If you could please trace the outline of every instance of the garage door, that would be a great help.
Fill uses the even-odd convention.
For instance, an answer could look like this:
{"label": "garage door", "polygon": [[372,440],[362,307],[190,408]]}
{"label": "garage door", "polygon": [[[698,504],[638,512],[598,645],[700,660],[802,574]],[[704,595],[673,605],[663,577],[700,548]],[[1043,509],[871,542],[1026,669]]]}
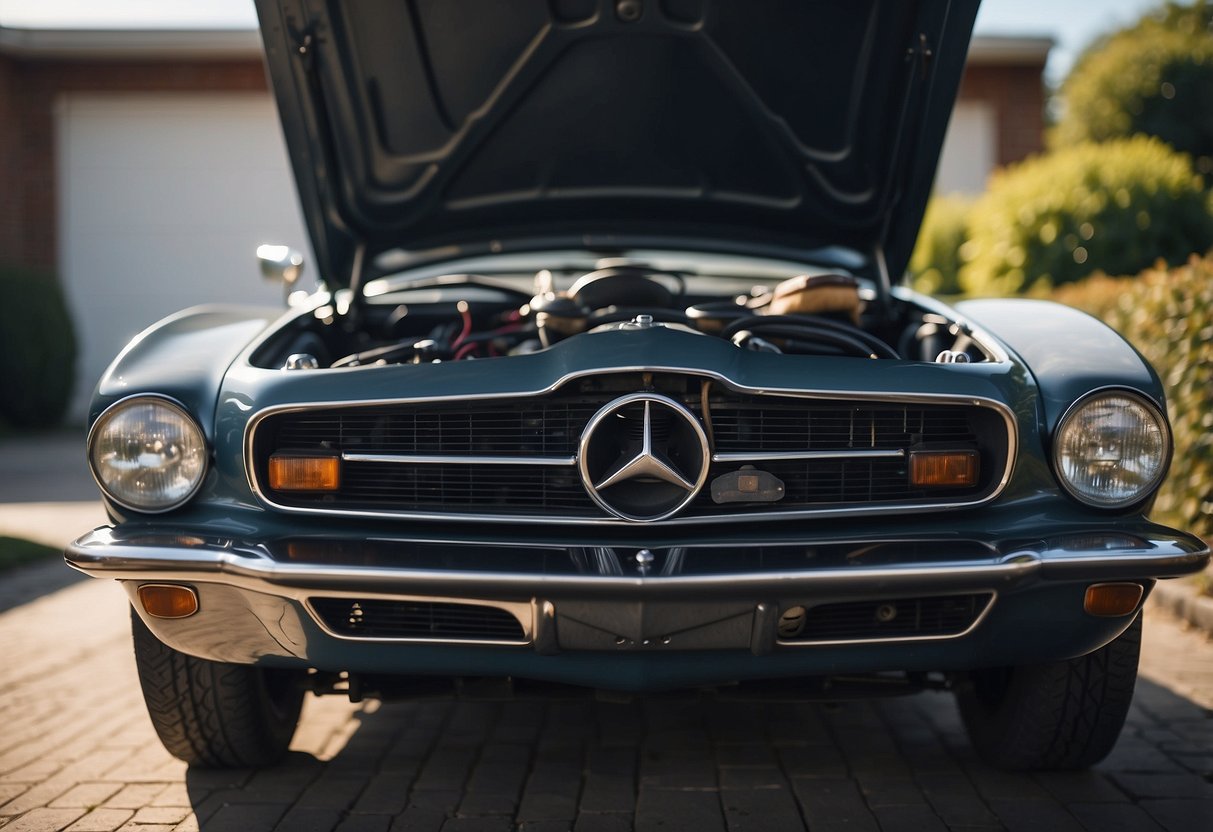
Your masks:
{"label": "garage door", "polygon": [[92,388],[112,358],[135,334],[160,318],[190,305],[215,302],[282,303],[282,291],[260,279],[253,254],[258,243],[280,241],[305,250],[305,235],[273,103],[267,94],[197,94],[166,97],[143,95],[67,95],[58,108],[58,158],[60,257],[62,276],[80,342],[72,416],[83,417]]}

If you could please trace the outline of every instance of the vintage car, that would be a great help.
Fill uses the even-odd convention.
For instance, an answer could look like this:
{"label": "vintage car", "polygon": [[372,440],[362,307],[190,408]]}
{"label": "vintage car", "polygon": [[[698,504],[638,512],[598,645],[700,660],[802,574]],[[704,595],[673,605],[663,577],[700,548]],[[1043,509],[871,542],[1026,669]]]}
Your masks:
{"label": "vintage car", "polygon": [[[65,554],[75,569],[121,582],[131,598],[137,664],[151,719],[169,751],[193,763],[224,766],[267,765],[288,747],[306,691],[363,697],[528,680],[628,692],[699,688],[799,697],[932,688],[953,691],[977,752],[1006,768],[1082,768],[1115,744],[1135,686],[1143,600],[1157,580],[1201,570],[1210,555],[1200,540],[1146,518],[1173,451],[1159,377],[1132,347],[1093,318],[1045,301],[973,299],[950,308],[900,286],[930,190],[977,8],[971,0],[752,3],[741,0],[569,0],[333,3],[257,0],[266,55],[321,287],[292,293],[288,311],[229,306],[188,309],[141,333],[104,373],[91,406],[88,458],[113,523],[80,537]],[[260,250],[267,270],[294,282],[302,259],[282,247]]]}

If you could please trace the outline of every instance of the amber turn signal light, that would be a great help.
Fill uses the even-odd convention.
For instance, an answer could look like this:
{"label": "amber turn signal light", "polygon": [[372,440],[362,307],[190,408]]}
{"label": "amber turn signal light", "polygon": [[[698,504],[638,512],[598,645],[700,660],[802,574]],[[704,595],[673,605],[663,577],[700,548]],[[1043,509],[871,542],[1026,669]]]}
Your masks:
{"label": "amber turn signal light", "polygon": [[1089,614],[1102,617],[1117,617],[1127,615],[1135,611],[1143,595],[1143,587],[1135,583],[1106,583],[1089,586],[1086,591],[1084,601],[1084,609]]}
{"label": "amber turn signal light", "polygon": [[336,456],[314,456],[274,454],[269,461],[269,485],[272,490],[321,492],[338,490],[340,482],[340,459]]}
{"label": "amber turn signal light", "polygon": [[197,612],[199,607],[197,595],[191,587],[167,584],[146,584],[138,587],[138,596],[143,608],[149,615],[159,618],[175,619],[187,617]]}
{"label": "amber turn signal light", "polygon": [[919,486],[970,486],[976,484],[979,470],[979,454],[974,451],[911,451],[910,456],[910,483]]}

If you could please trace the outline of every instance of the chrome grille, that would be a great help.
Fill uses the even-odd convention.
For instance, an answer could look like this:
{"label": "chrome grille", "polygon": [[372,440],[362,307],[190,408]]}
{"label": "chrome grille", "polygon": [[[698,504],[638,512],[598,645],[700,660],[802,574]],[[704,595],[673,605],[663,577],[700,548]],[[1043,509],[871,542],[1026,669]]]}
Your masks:
{"label": "chrome grille", "polygon": [[[627,393],[648,387],[683,404],[709,429],[714,457],[708,481],[750,463],[784,481],[785,494],[778,502],[716,504],[706,487],[674,520],[705,522],[736,517],[856,509],[893,511],[924,505],[973,504],[996,492],[1007,469],[1012,439],[1007,418],[993,407],[953,402],[854,401],[736,393],[712,382],[706,419],[702,403],[703,377],[669,374],[649,378],[637,373],[587,377],[546,395],[474,400],[328,405],[272,412],[254,421],[249,446],[251,480],[274,505],[305,511],[339,511],[486,518],[542,518],[565,522],[594,521],[609,517],[587,494],[575,461],[583,428],[602,407]],[[333,494],[281,493],[265,489],[267,459],[276,451],[339,453],[343,457],[341,489]],[[982,475],[977,486],[924,490],[908,483],[906,453],[918,447],[978,450]],[[842,458],[780,458],[800,452],[841,452]]]}

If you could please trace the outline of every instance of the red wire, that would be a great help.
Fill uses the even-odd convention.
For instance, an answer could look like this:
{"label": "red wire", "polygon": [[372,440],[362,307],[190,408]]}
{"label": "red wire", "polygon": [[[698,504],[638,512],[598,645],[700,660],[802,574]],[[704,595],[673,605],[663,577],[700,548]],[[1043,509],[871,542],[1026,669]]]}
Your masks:
{"label": "red wire", "polygon": [[472,317],[469,309],[466,304],[461,304],[460,308],[460,312],[463,319],[463,327],[461,332],[452,344],[452,349],[457,349],[464,340],[470,335],[472,327]]}

